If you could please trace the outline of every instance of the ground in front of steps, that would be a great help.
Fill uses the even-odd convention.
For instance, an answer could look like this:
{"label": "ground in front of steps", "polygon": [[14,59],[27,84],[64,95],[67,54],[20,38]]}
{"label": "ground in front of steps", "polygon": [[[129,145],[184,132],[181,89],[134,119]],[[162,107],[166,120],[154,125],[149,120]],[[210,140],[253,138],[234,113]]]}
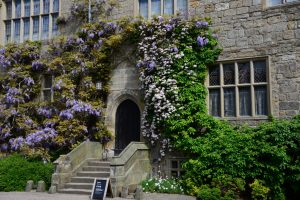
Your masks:
{"label": "ground in front of steps", "polygon": [[[64,194],[57,193],[55,194],[42,193],[32,192],[10,192],[6,193],[4,192],[0,192],[0,200],[90,200],[90,197],[85,195]],[[187,196],[183,195],[169,194],[146,193],[145,193],[144,194],[144,200],[196,200],[196,198],[194,197]],[[116,197],[118,198],[113,198],[113,200],[125,200],[126,199],[122,198]],[[106,198],[106,200],[112,200],[111,198]],[[134,198],[130,197],[128,198],[132,199]]]}

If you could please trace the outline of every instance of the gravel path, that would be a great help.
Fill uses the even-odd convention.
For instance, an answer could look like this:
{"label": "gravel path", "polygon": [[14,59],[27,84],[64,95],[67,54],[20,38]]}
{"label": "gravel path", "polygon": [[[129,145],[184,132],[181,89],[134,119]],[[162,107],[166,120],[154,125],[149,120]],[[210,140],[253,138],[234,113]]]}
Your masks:
{"label": "gravel path", "polygon": [[[10,192],[8,193],[0,192],[0,200],[87,200],[91,199],[88,196],[84,195],[60,194],[58,193],[55,194],[41,193],[32,192],[30,193],[22,192]],[[195,199],[197,198],[188,196],[182,195],[166,194],[148,193],[144,193],[144,200],[197,200]],[[124,200],[124,198],[114,198],[114,200]],[[110,198],[106,198],[107,200],[111,200]]]}

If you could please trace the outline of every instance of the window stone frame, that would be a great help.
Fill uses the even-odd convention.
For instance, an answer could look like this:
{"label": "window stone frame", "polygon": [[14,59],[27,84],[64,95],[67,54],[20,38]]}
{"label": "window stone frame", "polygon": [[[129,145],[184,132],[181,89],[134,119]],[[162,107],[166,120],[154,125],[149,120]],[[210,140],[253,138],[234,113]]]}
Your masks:
{"label": "window stone frame", "polygon": [[[140,8],[139,10],[140,5],[139,4],[139,0],[135,0],[134,11],[134,13],[135,17],[140,16],[141,16],[140,13]],[[148,0],[148,18],[150,21],[153,17],[153,15],[151,15],[151,0]],[[177,0],[173,0],[173,14],[171,15],[176,15],[178,11],[177,2]],[[187,19],[189,16],[189,8],[190,2],[189,0],[185,0],[187,1],[187,13],[184,13],[183,16],[185,16]],[[160,15],[164,15],[164,0],[161,0],[161,11]]]}
{"label": "window stone frame", "polygon": [[[215,63],[220,66],[220,85],[216,86],[209,86],[209,69],[206,77],[205,84],[207,88],[208,94],[206,99],[207,109],[208,114],[210,114],[209,101],[209,89],[220,89],[220,116],[215,116],[213,117],[229,120],[249,119],[252,120],[266,120],[273,113],[272,106],[272,98],[271,100],[272,94],[271,84],[270,61],[270,56],[262,56],[260,57],[249,57],[237,59],[229,59],[219,60]],[[266,86],[267,92],[267,115],[255,115],[255,94],[254,87],[259,85]],[[240,116],[239,107],[239,92],[238,88],[245,86],[250,86],[251,90],[251,116]],[[224,116],[224,96],[223,89],[227,87],[235,87],[235,116],[229,117]],[[266,77],[267,81],[263,83],[254,83],[254,70],[253,61],[262,61],[263,59],[266,63]],[[243,62],[247,62],[248,60],[250,63],[250,79],[251,79],[249,84],[238,84],[238,73],[236,73],[238,70],[238,64],[236,63]],[[234,63],[235,69],[235,84],[231,85],[226,85],[224,88],[223,77],[223,73],[221,68],[223,68],[223,64],[227,64],[230,63]]]}
{"label": "window stone frame", "polygon": [[[43,13],[43,9],[44,7],[43,3],[44,1],[43,0],[39,0],[39,5],[40,9],[38,14],[34,14],[34,0],[30,0],[30,15],[25,15],[25,0],[21,0],[21,14],[20,16],[16,16],[16,0],[12,0],[7,2],[11,2],[11,16],[7,16],[7,4],[5,3],[3,4],[5,13],[4,16],[5,16],[3,20],[4,24],[11,22],[10,38],[7,38],[7,32],[6,27],[4,27],[3,36],[3,40],[5,44],[13,42],[17,43],[21,43],[28,39],[31,40],[47,40],[54,37],[54,36],[58,35],[57,32],[53,32],[53,26],[54,20],[51,19],[54,17],[60,16],[61,10],[61,5],[62,1],[60,0],[58,3],[58,11],[54,10],[53,9],[53,4],[54,0],[49,0],[49,13]],[[42,22],[43,16],[47,16],[45,15],[49,16],[48,31],[48,36],[47,38],[43,38],[43,32],[42,34],[43,29]],[[16,20],[20,20],[20,37],[17,41],[13,36],[15,35],[14,27],[14,23]],[[33,24],[34,18],[38,18],[37,17],[39,18],[39,34],[36,36],[33,35]],[[29,36],[25,38],[23,33],[24,31],[24,21],[29,18]]]}

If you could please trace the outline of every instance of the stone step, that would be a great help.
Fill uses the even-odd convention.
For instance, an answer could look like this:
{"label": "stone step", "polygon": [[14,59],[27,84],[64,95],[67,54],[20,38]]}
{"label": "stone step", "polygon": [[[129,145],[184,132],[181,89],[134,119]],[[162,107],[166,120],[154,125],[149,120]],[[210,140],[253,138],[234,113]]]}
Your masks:
{"label": "stone step", "polygon": [[87,165],[88,163],[88,166],[92,166],[105,167],[110,167],[110,162],[100,161],[88,161]]}
{"label": "stone step", "polygon": [[110,172],[110,168],[109,167],[105,167],[91,166],[84,166],[82,169],[82,171],[91,171],[106,172]]}
{"label": "stone step", "polygon": [[71,179],[71,183],[92,183],[93,185],[94,181],[94,177],[72,177]]}
{"label": "stone step", "polygon": [[90,195],[91,195],[92,190],[82,189],[74,189],[69,188],[65,189],[61,189],[57,191],[60,193],[75,194]]}
{"label": "stone step", "polygon": [[80,171],[82,172],[78,172],[77,175],[77,176],[84,177],[92,177],[96,178],[97,177],[106,178],[110,176],[110,173],[108,172],[103,172],[87,171]]}
{"label": "stone step", "polygon": [[69,189],[67,188],[74,189],[81,189],[92,190],[93,186],[93,183],[69,183],[65,184],[65,189]]}

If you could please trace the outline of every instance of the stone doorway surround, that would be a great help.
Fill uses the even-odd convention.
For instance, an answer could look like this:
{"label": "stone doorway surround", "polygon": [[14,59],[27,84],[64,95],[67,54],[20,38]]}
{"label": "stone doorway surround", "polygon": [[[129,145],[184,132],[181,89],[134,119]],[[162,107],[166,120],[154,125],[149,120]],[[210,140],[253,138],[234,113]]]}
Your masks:
{"label": "stone doorway surround", "polygon": [[[110,131],[115,138],[116,134],[115,128],[116,124],[116,114],[118,106],[125,100],[130,100],[134,102],[137,106],[142,116],[144,106],[143,101],[143,92],[141,89],[141,83],[139,79],[139,72],[134,63],[131,63],[130,60],[126,59],[124,55],[122,55],[117,59],[123,61],[118,62],[117,66],[112,72],[111,77],[109,94],[107,100],[107,104],[105,112],[105,122],[109,131]],[[113,141],[108,144],[108,149],[115,149],[115,141]],[[141,135],[140,137],[140,141],[144,141]]]}

